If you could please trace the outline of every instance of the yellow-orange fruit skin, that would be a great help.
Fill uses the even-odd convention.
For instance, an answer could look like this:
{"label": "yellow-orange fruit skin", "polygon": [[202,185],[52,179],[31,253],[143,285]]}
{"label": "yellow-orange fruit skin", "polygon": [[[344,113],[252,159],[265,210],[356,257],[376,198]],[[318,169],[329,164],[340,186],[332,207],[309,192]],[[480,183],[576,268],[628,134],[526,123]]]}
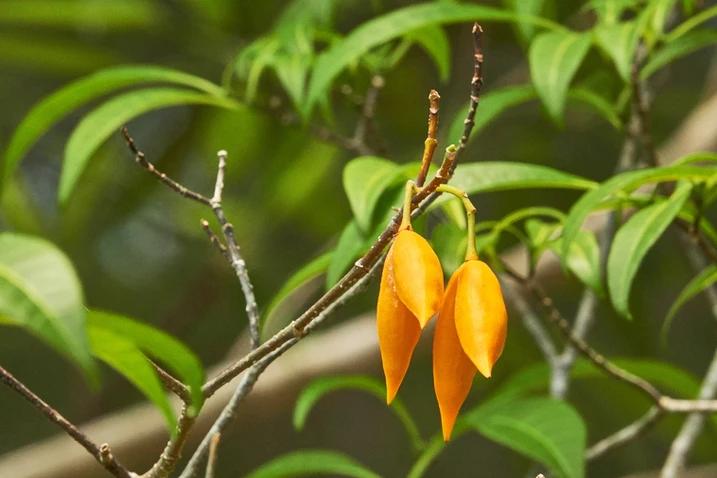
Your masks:
{"label": "yellow-orange fruit skin", "polygon": [[418,341],[421,331],[420,325],[416,317],[401,301],[397,293],[394,275],[394,246],[390,249],[383,267],[377,309],[377,329],[384,373],[386,381],[388,405],[392,402],[407,371],[413,351]]}
{"label": "yellow-orange fruit skin", "polygon": [[478,260],[468,260],[460,267],[461,275],[457,285],[455,309],[455,323],[458,336],[463,350],[481,374],[487,377],[491,376],[493,366],[500,356],[503,350],[507,333],[507,313],[499,282],[496,276],[487,264]]}
{"label": "yellow-orange fruit skin", "polygon": [[448,284],[443,304],[439,313],[433,343],[433,365],[434,387],[440,411],[443,435],[445,442],[449,439],[461,407],[469,393],[476,370],[475,366],[463,351],[457,333],[454,316],[458,286],[460,282],[462,266],[454,274]]}
{"label": "yellow-orange fruit skin", "polygon": [[392,248],[394,253],[393,260],[396,291],[401,301],[413,314],[419,321],[421,328],[425,327],[429,319],[438,312],[442,304],[444,291],[444,281],[442,269],[438,257],[423,237],[411,230],[402,230],[397,236]]}

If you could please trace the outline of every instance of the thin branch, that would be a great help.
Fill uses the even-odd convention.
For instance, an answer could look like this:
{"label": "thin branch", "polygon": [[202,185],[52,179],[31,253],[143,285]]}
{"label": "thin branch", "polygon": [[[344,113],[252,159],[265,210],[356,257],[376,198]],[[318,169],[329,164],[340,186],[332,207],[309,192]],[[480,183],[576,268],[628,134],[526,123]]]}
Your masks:
{"label": "thin branch", "polygon": [[132,138],[129,136],[127,128],[123,126],[121,131],[131,152],[135,155],[135,161],[141,166],[156,177],[167,186],[182,196],[189,199],[211,207],[211,201],[202,195],[187,188],[168,177],[167,175],[157,170],[153,164],[147,161],[143,153],[137,149]]}
{"label": "thin branch", "polygon": [[216,465],[218,454],[218,446],[222,435],[218,433],[213,436],[211,440],[209,452],[206,469],[205,478],[215,478]]}
{"label": "thin branch", "polygon": [[469,111],[464,122],[464,130],[459,142],[458,149],[461,150],[466,148],[472,130],[475,125],[475,117],[480,98],[483,81],[482,73],[483,55],[483,50],[482,39],[483,31],[479,24],[475,23],[472,30],[474,47],[474,73],[471,82],[471,90]]}
{"label": "thin branch", "polygon": [[367,132],[373,123],[379,93],[385,84],[385,79],[379,74],[372,76],[370,86],[365,97],[360,120],[357,124],[352,140],[354,144],[354,149],[360,154],[367,155],[373,152],[370,147],[367,146],[366,142]]}
{"label": "thin branch", "polygon": [[245,262],[240,251],[236,238],[233,226],[227,219],[222,207],[221,201],[224,184],[224,177],[226,166],[226,162],[227,152],[222,150],[218,152],[219,163],[214,195],[210,203],[210,205],[219,223],[226,242],[226,246],[231,260],[231,264],[240,282],[246,305],[246,312],[248,317],[251,343],[251,348],[256,349],[259,345],[259,314],[258,307],[253,290],[253,286],[249,277]]}
{"label": "thin branch", "polygon": [[[661,478],[674,478],[678,476],[684,468],[688,457],[696,440],[703,428],[707,417],[701,413],[692,413],[685,421],[680,431],[671,446],[666,460],[661,472]],[[715,402],[715,400],[706,400],[713,399],[717,394],[717,353],[716,353],[709,367],[706,375],[703,381],[699,394],[700,402],[708,401]]]}
{"label": "thin branch", "polygon": [[231,265],[231,257],[227,248],[222,244],[218,238],[211,229],[211,228],[207,220],[201,219],[200,223],[202,228],[207,235],[210,241],[218,250],[229,262]]}
{"label": "thin branch", "polygon": [[585,458],[589,461],[599,458],[610,451],[623,445],[637,438],[645,433],[656,424],[659,419],[664,415],[665,411],[658,406],[654,406],[649,409],[647,413],[634,422],[620,430],[589,447],[586,451]]}
{"label": "thin branch", "polygon": [[429,94],[429,113],[427,137],[424,143],[424,150],[421,163],[421,168],[416,180],[416,186],[421,187],[424,185],[427,174],[432,161],[433,155],[437,146],[437,135],[438,119],[440,96],[436,90],[432,90]]}
{"label": "thin branch", "polygon": [[197,418],[187,415],[187,403],[185,403],[177,423],[177,426],[174,434],[165,447],[158,460],[149,471],[142,476],[142,478],[164,478],[170,475],[174,469],[178,460],[181,458],[181,454],[190,432]]}
{"label": "thin branch", "polygon": [[165,388],[176,395],[186,404],[191,403],[191,395],[188,387],[150,360],[150,362]]}
{"label": "thin branch", "polygon": [[105,444],[98,446],[87,436],[84,434],[58,412],[42,400],[0,365],[0,380],[38,409],[53,423],[61,428],[68,435],[83,447],[106,469],[114,476],[118,478],[137,478],[136,474],[130,472],[117,461],[112,454],[109,445]]}

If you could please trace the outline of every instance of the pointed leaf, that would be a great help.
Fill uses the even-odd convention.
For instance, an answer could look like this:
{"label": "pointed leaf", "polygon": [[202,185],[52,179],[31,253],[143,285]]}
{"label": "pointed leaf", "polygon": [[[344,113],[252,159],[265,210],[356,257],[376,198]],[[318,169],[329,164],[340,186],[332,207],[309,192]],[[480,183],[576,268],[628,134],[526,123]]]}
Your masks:
{"label": "pointed leaf", "polygon": [[417,44],[430,56],[437,68],[439,73],[439,80],[443,83],[447,82],[449,78],[451,69],[451,54],[450,43],[447,34],[440,25],[429,25],[407,34],[406,37]]}
{"label": "pointed leaf", "polygon": [[[475,124],[469,137],[469,141],[502,113],[512,107],[528,102],[537,98],[537,94],[532,85],[522,85],[520,86],[509,86],[501,89],[489,91],[481,97],[479,108],[480,112],[475,119]],[[463,133],[464,128],[465,112],[469,110],[470,105],[466,104],[451,124],[447,137],[447,141],[457,144]]]}
{"label": "pointed leaf", "polygon": [[611,298],[616,311],[627,318],[631,318],[628,301],[633,280],[647,252],[672,222],[677,215],[688,198],[692,188],[690,184],[685,184],[676,191],[669,199],[642,209],[629,219],[616,233],[607,262],[607,280]]}
{"label": "pointed leaf", "polygon": [[657,36],[659,38],[663,36],[665,26],[669,14],[677,0],[653,0],[651,6],[653,10],[651,26],[653,31]]}
{"label": "pointed leaf", "polygon": [[350,161],[343,170],[343,185],[358,226],[364,232],[370,232],[375,208],[382,194],[391,186],[402,180],[403,172],[400,166],[390,161],[377,157],[365,156]]}
{"label": "pointed leaf", "polygon": [[709,287],[717,281],[717,266],[710,265],[688,283],[683,289],[669,310],[662,328],[661,334],[661,338],[663,345],[667,345],[669,331],[678,310],[687,302]]}
{"label": "pointed leaf", "polygon": [[[500,162],[482,162],[476,163],[461,164],[456,170],[450,184],[471,194],[517,189],[540,188],[549,188],[586,190],[597,187],[597,183],[581,177],[559,171],[548,167],[522,163]],[[441,205],[450,199],[445,193],[433,203],[434,207]]]}
{"label": "pointed leaf", "polygon": [[633,21],[617,24],[599,24],[595,29],[597,41],[601,48],[610,56],[614,63],[620,76],[626,84],[630,81],[630,74],[633,62],[634,55],[637,44],[643,29],[644,22]]}
{"label": "pointed leaf", "polygon": [[711,29],[699,29],[691,32],[680,37],[669,43],[665,44],[653,54],[651,54],[647,63],[642,69],[640,73],[642,80],[647,78],[665,66],[676,60],[702,48],[717,44],[717,30]]}
{"label": "pointed leaf", "polygon": [[8,232],[0,233],[0,313],[6,320],[23,327],[80,367],[90,384],[97,384],[97,369],[91,357],[87,335],[86,320],[80,281],[71,263],[64,253],[47,241],[34,237]]}
{"label": "pointed leaf", "polygon": [[308,283],[322,274],[325,273],[331,262],[333,253],[329,252],[318,257],[307,264],[291,276],[272,299],[262,317],[261,332],[263,337],[266,337],[268,333],[276,327],[274,324],[277,319],[276,314],[281,304]]}
{"label": "pointed leaf", "polygon": [[145,353],[164,363],[180,380],[188,386],[191,394],[192,402],[189,413],[196,416],[202,408],[204,397],[202,390],[204,378],[204,370],[201,362],[196,355],[177,339],[164,332],[149,325],[110,312],[91,310],[87,313],[88,326],[117,335],[130,342]]}
{"label": "pointed leaf", "polygon": [[529,61],[532,80],[538,94],[552,117],[557,122],[561,124],[568,90],[573,78],[589,49],[591,44],[591,36],[587,33],[575,33],[559,31],[544,33],[536,37],[531,44],[529,52]]}
{"label": "pointed leaf", "polygon": [[155,404],[164,416],[168,429],[172,434],[175,424],[175,416],[168,399],[166,392],[155,371],[143,353],[132,341],[112,332],[97,326],[97,324],[90,324],[88,328],[89,337],[92,354],[109,365],[133,384],[148,398]]}
{"label": "pointed leaf", "polygon": [[699,13],[686,20],[672,30],[664,39],[665,43],[671,43],[686,34],[699,25],[717,16],[717,5],[703,10]]}
{"label": "pointed leaf", "polygon": [[570,244],[574,241],[583,223],[590,213],[600,206],[604,201],[620,191],[629,192],[645,184],[672,181],[682,179],[698,181],[708,179],[715,169],[708,167],[703,168],[687,166],[653,168],[626,172],[611,178],[598,187],[587,192],[573,205],[564,223],[562,251],[559,255],[565,261]]}
{"label": "pointed leaf", "polygon": [[584,457],[586,445],[586,427],[580,415],[567,402],[546,398],[515,399],[498,406],[480,407],[466,415],[465,419],[479,432],[488,438],[502,444],[547,466],[558,476],[565,478],[581,478],[585,475],[584,465],[585,461]]}
{"label": "pointed leaf", "polygon": [[177,88],[155,88],[129,92],[112,98],[86,115],[73,132],[65,147],[63,168],[60,180],[59,195],[60,202],[66,202],[87,164],[100,145],[128,121],[149,111],[170,106],[190,104],[203,104],[227,108],[237,108],[238,106],[233,100]]}
{"label": "pointed leaf", "polygon": [[601,19],[602,23],[609,24],[613,24],[617,22],[625,9],[638,5],[641,0],[590,0],[590,4]]}
{"label": "pointed leaf", "polygon": [[265,464],[248,474],[245,478],[279,478],[327,474],[357,478],[381,478],[380,476],[366,468],[351,457],[335,451],[313,450],[302,450],[284,455]]}
{"label": "pointed leaf", "polygon": [[[541,16],[545,3],[545,0],[503,0],[503,2],[507,7],[516,12],[521,14],[525,14],[533,16]],[[529,42],[535,34],[536,28],[536,24],[519,22],[516,26],[517,30],[524,41]]]}
{"label": "pointed leaf", "polygon": [[620,131],[623,129],[623,123],[618,114],[615,105],[609,102],[601,96],[594,92],[586,88],[577,87],[570,90],[567,95],[569,100],[573,100],[579,102],[573,106],[581,106],[594,112],[601,116],[617,130]]}
{"label": "pointed leaf", "polygon": [[[293,417],[294,428],[299,431],[304,428],[307,418],[316,403],[327,394],[339,390],[358,390],[366,392],[378,398],[381,402],[385,402],[386,396],[386,389],[384,384],[374,378],[365,376],[338,376],[320,378],[313,381],[303,389],[296,402]],[[396,415],[404,426],[415,449],[420,450],[424,445],[417,427],[401,400],[396,396],[389,407]]]}
{"label": "pointed leaf", "polygon": [[0,190],[4,189],[3,184],[13,173],[18,163],[40,136],[47,132],[51,126],[75,109],[90,101],[120,88],[149,83],[170,83],[195,88],[208,94],[220,97],[225,94],[221,88],[204,79],[178,71],[166,68],[149,66],[124,66],[109,68],[72,83],[46,97],[38,103],[33,108],[24,118],[15,131],[5,152],[3,174],[4,181],[0,177]]}
{"label": "pointed leaf", "polygon": [[405,7],[380,16],[361,25],[355,29],[342,41],[336,43],[318,58],[314,67],[309,89],[307,110],[328,91],[333,81],[345,68],[354,63],[373,48],[402,36],[411,31],[433,24],[497,21],[503,22],[518,21],[525,23],[531,23],[548,28],[561,29],[563,28],[548,20],[527,15],[519,15],[502,10],[484,6],[440,3],[431,2]]}

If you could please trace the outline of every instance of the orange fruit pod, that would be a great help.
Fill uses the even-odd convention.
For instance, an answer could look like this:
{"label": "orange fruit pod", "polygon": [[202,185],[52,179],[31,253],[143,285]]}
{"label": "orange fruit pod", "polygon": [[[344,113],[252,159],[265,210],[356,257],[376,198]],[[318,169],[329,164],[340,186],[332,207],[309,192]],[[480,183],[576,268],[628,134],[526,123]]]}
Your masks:
{"label": "orange fruit pod", "polygon": [[391,403],[407,371],[413,351],[417,343],[421,331],[431,317],[437,313],[442,303],[444,290],[443,273],[437,256],[425,239],[410,229],[403,229],[398,234],[387,255],[382,274],[377,309],[377,329],[387,390],[387,403]]}
{"label": "orange fruit pod", "polygon": [[476,370],[486,377],[491,376],[493,366],[502,353],[507,333],[507,314],[499,282],[496,276],[486,263],[473,258],[463,263],[450,279],[437,322],[433,346],[433,363],[434,387],[440,411],[444,440],[448,440],[461,407],[469,392]]}

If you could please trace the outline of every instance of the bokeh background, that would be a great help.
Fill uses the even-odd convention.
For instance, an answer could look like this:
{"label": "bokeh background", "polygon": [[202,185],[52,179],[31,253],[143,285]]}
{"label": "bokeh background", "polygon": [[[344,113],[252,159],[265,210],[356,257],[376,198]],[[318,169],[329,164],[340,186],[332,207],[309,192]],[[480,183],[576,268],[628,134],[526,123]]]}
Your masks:
{"label": "bokeh background", "polygon": [[[68,203],[60,207],[56,198],[63,149],[69,133],[89,107],[77,111],[44,135],[25,158],[0,208],[0,229],[34,233],[50,239],[70,256],[82,280],[87,304],[146,321],[181,338],[210,368],[240,349],[246,325],[243,300],[234,274],[207,240],[198,223],[208,212],[169,191],[137,166],[117,133],[96,154]],[[290,103],[270,72],[262,78],[255,106],[235,112],[208,107],[171,107],[141,116],[128,125],[139,147],[158,167],[189,187],[211,193],[218,149],[229,151],[225,205],[248,264],[260,307],[266,306],[292,272],[332,247],[351,214],[341,183],[342,168],[357,154],[315,137],[299,125],[287,125],[265,107],[278,104],[276,111],[290,110]],[[118,13],[110,18],[92,13],[103,0],[81,0],[84,14],[65,16],[59,2],[34,2],[43,14],[24,19],[9,0],[0,3],[0,145],[6,145],[18,123],[36,102],[61,86],[111,65],[148,64],[172,67],[220,83],[224,69],[240,49],[269,30],[287,2],[276,0],[138,0],[117,2]],[[276,363],[286,373],[265,383],[258,399],[248,401],[238,422],[222,440],[218,476],[238,476],[285,452],[303,448],[330,448],[348,453],[383,476],[404,476],[412,462],[410,446],[400,425],[380,401],[357,392],[336,392],[321,401],[300,433],[291,426],[292,403],[302,385],[319,373],[344,371],[382,377],[370,314],[376,298],[376,284],[341,310],[319,337]],[[592,344],[607,355],[665,359],[701,377],[713,354],[717,336],[706,302],[698,297],[680,312],[667,349],[659,347],[658,332],[671,301],[693,273],[674,234],[666,234],[640,270],[632,298],[634,321],[617,318],[608,304],[600,304]],[[600,181],[610,176],[619,156],[623,136],[591,111],[571,107],[562,130],[551,122],[537,101],[509,110],[486,128],[463,156],[463,161],[511,161],[545,165]],[[451,79],[443,84],[427,54],[415,46],[386,77],[376,107],[376,121],[387,143],[386,157],[401,163],[419,160],[426,132],[427,94],[433,87],[441,93],[441,122],[445,126],[463,112],[473,68],[470,25],[446,26],[452,49]],[[104,368],[102,389],[91,393],[74,367],[22,330],[0,327],[0,363],[73,422],[80,424],[115,414],[145,401],[121,376]],[[680,61],[658,78],[653,123],[657,145],[666,143],[694,109],[717,92],[717,63],[714,49],[705,49]],[[587,423],[590,444],[635,419],[649,404],[632,390],[606,380],[576,381],[569,395]],[[527,476],[532,464],[516,454],[472,433],[452,443],[431,468],[428,477]],[[588,476],[609,477],[659,468],[682,419],[672,416],[639,440],[589,465]],[[0,388],[0,463],[21,459],[18,450],[56,435],[58,430],[9,390]],[[525,52],[510,25],[485,24],[484,93],[505,85],[529,83]],[[422,341],[400,394],[427,438],[440,428],[430,373],[430,341]],[[477,379],[468,402],[476,405],[510,374],[542,358],[513,311],[506,351],[491,380]],[[480,219],[497,219],[520,206],[547,205],[567,210],[578,193],[534,190],[488,194],[475,198]],[[387,0],[371,2],[339,0],[335,29],[346,32],[377,14],[416,2]],[[567,317],[573,316],[582,289],[576,280],[553,273],[546,285]],[[351,102],[338,92],[334,95],[335,131],[350,136],[359,116]],[[577,29],[590,19],[577,15],[583,1],[547,1],[553,16]],[[708,425],[694,450],[695,463],[717,459],[717,432]],[[118,457],[141,470],[159,454],[164,438],[161,434],[135,455]],[[287,320],[322,291],[323,281],[317,280],[284,308]],[[359,94],[366,91],[371,76],[360,72],[341,80]],[[72,477],[102,477],[106,472],[91,461]],[[605,66],[604,89],[618,88],[617,76]],[[606,64],[594,51],[586,64]],[[441,148],[452,142],[439,135]],[[353,359],[344,351],[360,350]],[[22,476],[33,476],[31,465]],[[139,430],[145,423],[128,423]]]}

